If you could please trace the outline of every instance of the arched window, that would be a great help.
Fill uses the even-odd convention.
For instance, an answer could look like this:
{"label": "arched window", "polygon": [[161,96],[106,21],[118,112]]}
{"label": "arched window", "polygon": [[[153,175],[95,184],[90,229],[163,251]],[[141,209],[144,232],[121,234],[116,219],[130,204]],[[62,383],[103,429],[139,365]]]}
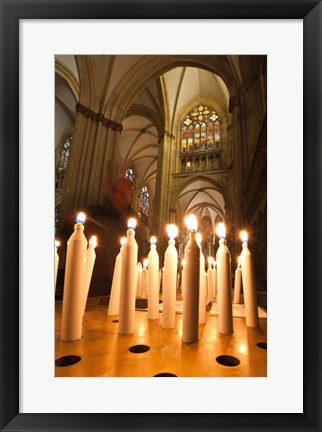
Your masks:
{"label": "arched window", "polygon": [[132,182],[132,186],[131,193],[129,198],[132,205],[133,205],[134,199],[134,195],[135,181],[135,177],[134,170],[131,168],[127,168],[124,173],[124,177],[128,179]]}
{"label": "arched window", "polygon": [[134,172],[132,168],[128,168],[128,170],[127,168],[124,174],[125,178],[129,179],[130,180],[134,183],[135,179],[135,177]]}
{"label": "arched window", "polygon": [[58,171],[58,174],[64,173],[66,170],[68,162],[69,155],[70,153],[70,149],[72,141],[72,137],[68,137],[70,138],[67,138],[63,146],[63,147],[60,158],[57,171]]}
{"label": "arched window", "polygon": [[144,186],[141,190],[140,203],[139,208],[140,206],[140,211],[147,216],[149,215],[150,203],[150,199],[148,191],[146,186]]}
{"label": "arched window", "polygon": [[220,148],[221,134],[221,124],[219,116],[216,111],[206,105],[200,104],[187,114],[181,128],[181,153],[189,152],[190,153],[195,152],[194,153],[211,151]]}

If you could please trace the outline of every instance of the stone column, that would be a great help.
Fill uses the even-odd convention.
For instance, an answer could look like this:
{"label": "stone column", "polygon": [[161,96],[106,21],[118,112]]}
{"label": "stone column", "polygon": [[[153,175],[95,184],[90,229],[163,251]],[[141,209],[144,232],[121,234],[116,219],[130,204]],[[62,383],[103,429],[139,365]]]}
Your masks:
{"label": "stone column", "polygon": [[66,218],[72,217],[79,211],[89,206],[98,205],[103,204],[106,197],[106,192],[108,185],[114,177],[117,171],[119,163],[118,154],[115,144],[116,134],[121,131],[122,125],[105,118],[102,113],[96,113],[81,104],[77,104],[77,112],[73,135],[73,140],[63,187],[58,230],[62,227]]}
{"label": "stone column", "polygon": [[233,200],[234,214],[233,219],[234,227],[235,231],[241,228],[243,221],[243,174],[242,151],[242,145],[239,114],[240,112],[240,104],[239,97],[231,97],[229,103],[229,110],[232,114],[233,120],[233,150],[232,148],[233,158],[232,177],[234,196]]}

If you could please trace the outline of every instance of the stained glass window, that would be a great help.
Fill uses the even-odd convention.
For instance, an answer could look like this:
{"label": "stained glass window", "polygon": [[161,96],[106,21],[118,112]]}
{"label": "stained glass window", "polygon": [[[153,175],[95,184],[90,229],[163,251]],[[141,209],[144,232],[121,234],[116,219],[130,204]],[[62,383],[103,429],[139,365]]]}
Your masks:
{"label": "stained glass window", "polygon": [[189,152],[212,151],[211,150],[220,148],[221,130],[221,124],[220,119],[216,111],[206,105],[200,104],[187,114],[181,128],[181,152],[184,153]]}
{"label": "stained glass window", "polygon": [[134,172],[132,168],[128,168],[128,170],[127,168],[124,174],[125,178],[129,179],[130,180],[134,183],[135,177]]}
{"label": "stained glass window", "polygon": [[129,199],[132,204],[133,204],[134,194],[135,181],[135,177],[134,170],[131,168],[127,168],[129,169],[126,169],[124,174],[125,178],[129,179],[132,183],[132,187]]}
{"label": "stained glass window", "polygon": [[63,146],[57,170],[59,174],[65,172],[67,167],[69,155],[70,153],[70,149],[72,141],[72,137],[68,137],[70,138],[67,138]]}
{"label": "stained glass window", "polygon": [[145,186],[141,189],[140,204],[140,211],[146,215],[147,216],[149,215],[150,199],[148,191],[146,186]]}

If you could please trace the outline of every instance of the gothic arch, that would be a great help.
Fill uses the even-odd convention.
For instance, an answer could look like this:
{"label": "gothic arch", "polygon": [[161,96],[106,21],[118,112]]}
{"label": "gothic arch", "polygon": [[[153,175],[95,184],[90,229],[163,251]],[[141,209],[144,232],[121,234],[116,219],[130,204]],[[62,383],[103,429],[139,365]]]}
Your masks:
{"label": "gothic arch", "polygon": [[207,70],[218,75],[225,83],[229,91],[230,97],[239,98],[238,84],[236,77],[226,56],[200,56],[183,55],[179,56],[145,56],[141,58],[129,72],[125,74],[112,94],[106,108],[104,115],[109,118],[121,123],[135,95],[145,87],[151,80],[155,79],[166,72],[177,67],[184,66],[196,67]]}

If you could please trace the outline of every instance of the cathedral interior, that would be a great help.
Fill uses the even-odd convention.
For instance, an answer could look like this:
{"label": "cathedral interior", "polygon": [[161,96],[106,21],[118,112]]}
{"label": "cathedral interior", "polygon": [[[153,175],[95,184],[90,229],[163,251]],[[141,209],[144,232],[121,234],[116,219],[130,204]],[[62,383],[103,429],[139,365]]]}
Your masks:
{"label": "cathedral interior", "polygon": [[[153,377],[157,376],[196,377],[267,377],[267,76],[265,55],[55,55],[55,237],[60,243],[57,249],[59,259],[55,292],[56,316],[55,376]],[[66,222],[88,208],[104,206],[109,189],[120,176],[131,181],[130,206],[137,219],[143,239],[139,246],[138,260],[144,270],[143,259],[148,257],[151,236],[156,236],[161,275],[165,264],[165,255],[168,245],[167,224],[175,224],[179,230],[174,243],[177,253],[176,314],[174,328],[163,328],[159,319],[148,319],[149,296],[136,293],[135,331],[124,335],[118,333],[118,315],[108,315],[111,286],[96,284],[94,267],[82,323],[82,337],[77,340],[62,340],[61,331],[66,269],[67,241],[74,228]],[[240,300],[232,305],[233,331],[223,335],[218,329],[218,311],[216,299],[206,301],[206,321],[198,324],[199,340],[190,344],[182,342],[182,270],[189,233],[184,221],[188,214],[194,214],[198,222],[198,231],[201,235],[201,250],[205,260],[204,271],[209,273],[209,258],[216,260],[219,244],[216,228],[223,221],[226,229],[226,245],[230,253],[231,303],[233,299],[238,259],[242,249],[241,231],[246,231],[252,257],[259,325],[249,326],[245,323],[244,285],[241,289]],[[103,240],[97,233],[96,255],[98,264]],[[163,297],[161,277],[159,298],[161,318]],[[87,238],[87,225],[85,221],[84,233]]]}

